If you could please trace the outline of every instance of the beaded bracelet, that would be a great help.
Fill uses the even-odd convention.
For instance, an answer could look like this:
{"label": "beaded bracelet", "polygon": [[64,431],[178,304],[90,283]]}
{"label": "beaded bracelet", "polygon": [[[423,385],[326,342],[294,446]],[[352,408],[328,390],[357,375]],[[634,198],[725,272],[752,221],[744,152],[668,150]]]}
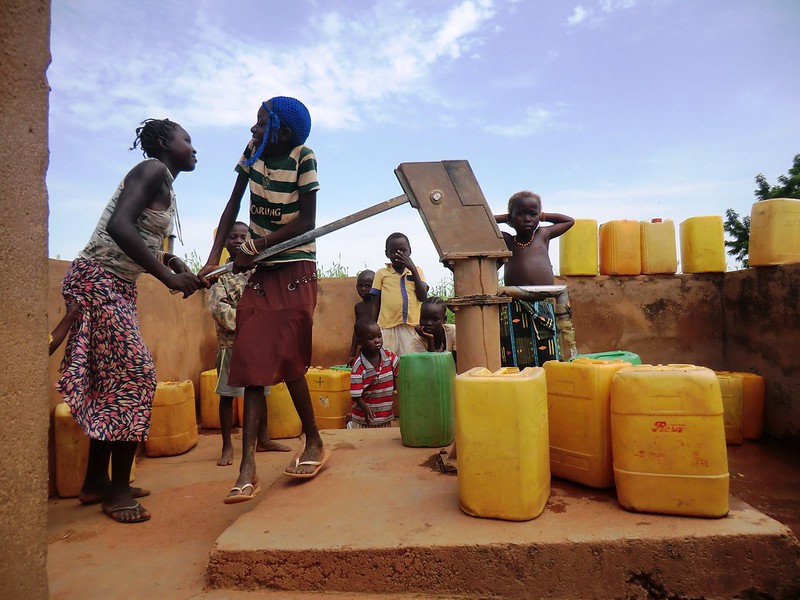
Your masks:
{"label": "beaded bracelet", "polygon": [[178,256],[177,255],[173,255],[172,257],[167,260],[166,265],[167,267],[171,268],[170,265],[173,260],[178,259],[180,260]]}

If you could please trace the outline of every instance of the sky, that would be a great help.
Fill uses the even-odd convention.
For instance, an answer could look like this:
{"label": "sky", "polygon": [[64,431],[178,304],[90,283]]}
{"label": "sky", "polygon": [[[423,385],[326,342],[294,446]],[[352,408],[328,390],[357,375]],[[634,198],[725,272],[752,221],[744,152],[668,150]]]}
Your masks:
{"label": "sky", "polygon": [[[175,183],[183,235],[175,250],[180,256],[196,252],[205,263],[216,225],[235,181],[234,167],[248,141],[260,102],[277,95],[296,96],[310,108],[313,129],[307,142],[318,159],[317,227],[403,193],[394,172],[400,163],[467,159],[493,212],[504,212],[509,195],[526,188],[542,195],[544,211],[597,220],[665,218],[678,223],[692,216],[723,215],[727,207],[747,216],[754,201],[755,176],[761,172],[772,183],[788,170],[800,148],[800,35],[800,3],[796,0],[440,0],[296,0],[284,3],[201,0],[52,0],[48,192],[50,213],[49,255],[70,261],[85,246],[107,201],[125,174],[143,157],[130,149],[139,123],[146,118],[168,118],[181,124],[191,135],[200,160],[194,172],[180,174]],[[448,277],[417,211],[406,205],[318,239],[318,261],[323,270],[342,264],[350,274],[383,266],[385,237],[398,230],[410,237],[413,259],[433,285]],[[557,273],[558,241],[549,250]],[[246,197],[240,219],[247,221]]]}

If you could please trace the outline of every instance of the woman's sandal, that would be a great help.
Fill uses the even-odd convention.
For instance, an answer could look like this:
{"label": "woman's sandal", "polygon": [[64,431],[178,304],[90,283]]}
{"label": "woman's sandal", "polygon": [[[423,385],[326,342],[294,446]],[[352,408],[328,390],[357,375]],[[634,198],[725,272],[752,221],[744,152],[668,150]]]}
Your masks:
{"label": "woman's sandal", "polygon": [[[229,491],[229,495],[222,500],[226,504],[234,504],[248,501],[256,497],[260,493],[261,489],[258,482],[244,484],[242,487],[235,486]],[[244,492],[249,488],[249,493]]]}
{"label": "woman's sandal", "polygon": [[294,478],[303,479],[309,479],[315,477],[330,458],[331,454],[330,450],[324,447],[321,460],[317,461],[308,460],[306,461],[300,461],[300,456],[302,453],[295,457],[292,468],[296,469],[301,466],[310,466],[314,468],[310,473],[299,473],[292,471],[284,470],[284,475]]}
{"label": "woman's sandal", "polygon": [[[134,505],[128,506],[117,506],[112,508],[102,507],[102,511],[111,518],[117,522],[122,523],[138,523],[150,520],[152,514],[139,503],[137,501]],[[121,513],[135,511],[137,516],[131,519],[124,519]]]}

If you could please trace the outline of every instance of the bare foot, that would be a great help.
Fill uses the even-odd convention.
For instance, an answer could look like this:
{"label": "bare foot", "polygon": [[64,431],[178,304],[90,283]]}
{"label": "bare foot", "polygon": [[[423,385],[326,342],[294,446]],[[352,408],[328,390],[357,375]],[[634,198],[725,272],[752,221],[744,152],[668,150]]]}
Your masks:
{"label": "bare foot", "polygon": [[258,441],[256,448],[256,452],[287,452],[292,451],[290,447],[280,443],[270,440],[265,443]]}
{"label": "bare foot", "polygon": [[221,455],[217,463],[218,466],[228,466],[232,465],[233,461],[233,447],[223,447]]}

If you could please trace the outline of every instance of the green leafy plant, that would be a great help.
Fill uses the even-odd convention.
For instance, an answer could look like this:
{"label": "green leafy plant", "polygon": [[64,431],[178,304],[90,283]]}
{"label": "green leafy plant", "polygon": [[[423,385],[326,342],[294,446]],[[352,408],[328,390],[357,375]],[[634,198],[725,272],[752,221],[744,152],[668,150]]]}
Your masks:
{"label": "green leafy plant", "polygon": [[349,277],[349,268],[341,262],[341,253],[337,259],[339,260],[334,261],[330,267],[326,267],[322,264],[318,264],[317,271],[317,278],[344,278]]}
{"label": "green leafy plant", "polygon": [[191,252],[184,255],[183,259],[186,264],[193,273],[198,273],[204,264],[196,250],[192,250]]}
{"label": "green leafy plant", "polygon": [[[447,300],[455,295],[454,288],[454,282],[451,274],[429,288],[428,295],[431,296],[437,296]],[[448,308],[446,312],[446,322],[450,324],[455,323],[455,314]]]}

